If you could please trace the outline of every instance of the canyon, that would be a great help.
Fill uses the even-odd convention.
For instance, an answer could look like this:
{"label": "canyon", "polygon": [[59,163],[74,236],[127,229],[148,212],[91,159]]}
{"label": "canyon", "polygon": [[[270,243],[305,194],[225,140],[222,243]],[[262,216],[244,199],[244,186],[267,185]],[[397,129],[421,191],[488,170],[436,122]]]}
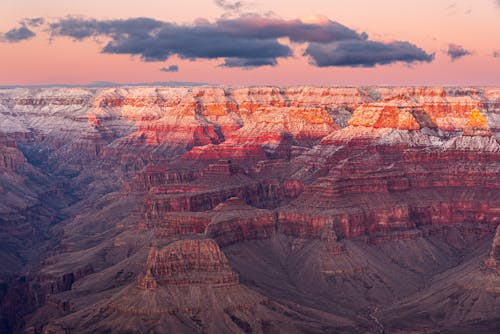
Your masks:
{"label": "canyon", "polygon": [[500,333],[500,87],[205,87],[27,88],[0,89],[0,332],[41,334],[98,333]]}

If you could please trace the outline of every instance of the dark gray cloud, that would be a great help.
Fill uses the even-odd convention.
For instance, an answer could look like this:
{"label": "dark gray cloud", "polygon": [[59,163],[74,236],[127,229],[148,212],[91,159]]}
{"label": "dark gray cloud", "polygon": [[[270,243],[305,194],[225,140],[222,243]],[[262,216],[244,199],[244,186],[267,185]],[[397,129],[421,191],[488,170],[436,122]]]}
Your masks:
{"label": "dark gray cloud", "polygon": [[434,54],[429,54],[422,49],[408,42],[399,41],[387,43],[365,40],[350,40],[326,44],[312,43],[306,49],[305,54],[311,57],[315,65],[320,67],[337,66],[362,67],[372,67],[376,65],[384,65],[396,62],[412,63],[417,62],[431,62],[434,58]]}
{"label": "dark gray cloud", "polygon": [[321,43],[352,39],[362,39],[368,37],[364,33],[360,35],[355,31],[337,22],[329,20],[325,18],[318,18],[322,21],[314,22],[304,22],[298,19],[291,20],[287,20],[257,16],[248,16],[235,19],[220,20],[216,22],[217,27],[222,31],[233,36],[252,38],[276,38],[287,37],[294,42],[323,42]]}
{"label": "dark gray cloud", "polygon": [[292,54],[290,47],[280,43],[275,38],[259,38],[240,36],[236,33],[223,30],[218,23],[199,22],[194,25],[180,25],[144,18],[100,21],[93,19],[88,19],[69,17],[49,25],[52,36],[65,36],[80,40],[91,37],[107,36],[112,39],[103,47],[102,52],[106,53],[138,55],[145,61],[164,61],[174,54],[184,58],[193,59],[202,58],[206,59],[225,58],[246,58],[250,59],[288,57]]}
{"label": "dark gray cloud", "polygon": [[172,25],[154,19],[146,18],[133,18],[122,20],[98,20],[91,18],[71,17],[67,17],[49,24],[49,30],[52,36],[64,36],[73,38],[77,40],[82,40],[90,37],[105,36],[109,36],[114,39],[121,38],[128,36],[135,38],[151,36],[161,28]]}
{"label": "dark gray cloud", "polygon": [[456,44],[451,43],[450,45],[449,43],[448,49],[446,52],[447,54],[451,59],[453,61],[468,55],[470,55],[473,53],[470,51],[465,49],[463,46]]}
{"label": "dark gray cloud", "polygon": [[[430,62],[434,57],[411,43],[398,41],[390,43],[370,41],[366,33],[359,33],[352,29],[325,17],[315,17],[287,20],[268,16],[250,15],[243,15],[236,18],[222,18],[214,22],[203,19],[199,19],[192,24],[180,24],[161,21],[149,18],[134,18],[119,20],[102,20],[80,17],[67,17],[49,22],[44,25],[52,38],[61,37],[68,37],[78,41],[90,38],[105,38],[106,42],[100,52],[114,54],[127,54],[140,57],[143,61],[165,61],[174,55],[186,59],[224,59],[223,67],[233,67],[252,68],[262,66],[276,66],[279,58],[287,58],[293,56],[291,45],[281,39],[286,38],[293,43],[307,43],[306,53],[317,66],[360,66],[369,67],[378,64],[388,64],[394,62],[412,63],[418,61]],[[235,2],[218,1],[218,5],[238,8],[244,5],[242,1]]]}
{"label": "dark gray cloud", "polygon": [[130,34],[135,36],[166,37],[173,34],[184,34],[188,36],[198,34],[234,37],[262,39],[273,39],[286,37],[295,42],[329,42],[350,39],[363,39],[368,37],[365,33],[361,34],[337,22],[324,18],[322,22],[314,23],[305,23],[298,19],[288,20],[251,15],[232,19],[221,19],[213,23],[202,20],[197,21],[194,25],[179,25],[147,18],[133,18],[125,20],[109,20],[99,21],[95,19],[90,19],[75,17],[68,17],[50,24],[50,32],[55,36],[66,36],[79,40],[90,37],[102,35],[109,35],[115,38]]}
{"label": "dark gray cloud", "polygon": [[179,32],[175,29],[172,31],[162,31],[157,37],[133,38],[129,36],[117,38],[107,44],[102,50],[104,53],[125,54],[139,55],[145,61],[163,61],[167,59],[172,55],[176,54],[183,58],[192,59],[192,60],[200,58],[208,59],[225,58],[247,58],[251,59],[268,58],[289,57],[292,53],[291,49],[275,40],[268,40],[237,38],[226,36],[211,35],[206,31],[203,30],[199,31]]}
{"label": "dark gray cloud", "polygon": [[292,51],[289,46],[279,43],[277,38],[287,37],[294,42],[326,42],[350,39],[359,39],[366,38],[365,34],[361,35],[337,22],[326,20],[319,23],[305,23],[299,20],[287,20],[256,16],[246,16],[235,19],[222,19],[212,23],[204,21],[199,21],[193,25],[181,25],[144,18],[139,18],[124,20],[106,20],[102,21],[75,17],[67,17],[49,25],[52,36],[66,36],[78,40],[105,35],[112,39],[102,50],[105,53],[131,54],[140,56],[144,61],[163,61],[176,54],[183,58],[195,59],[200,58],[212,59],[217,58],[231,58],[224,65],[233,67],[238,63],[249,64],[243,67],[262,65],[276,65],[276,58],[292,56]]}
{"label": "dark gray cloud", "polygon": [[178,72],[179,70],[179,66],[177,65],[171,65],[167,67],[164,67],[160,68],[160,71],[163,72]]}
{"label": "dark gray cloud", "polygon": [[277,62],[276,58],[261,58],[257,59],[237,58],[226,58],[224,62],[221,66],[224,67],[234,67],[245,68],[249,69],[264,66],[276,66]]}
{"label": "dark gray cloud", "polygon": [[36,34],[24,25],[22,25],[18,28],[14,28],[10,30],[3,34],[3,39],[8,42],[15,43],[20,42],[24,40],[27,40],[36,36]]}
{"label": "dark gray cloud", "polygon": [[225,10],[230,11],[237,11],[241,10],[245,3],[244,1],[236,1],[218,0],[214,0],[214,3],[219,7]]}

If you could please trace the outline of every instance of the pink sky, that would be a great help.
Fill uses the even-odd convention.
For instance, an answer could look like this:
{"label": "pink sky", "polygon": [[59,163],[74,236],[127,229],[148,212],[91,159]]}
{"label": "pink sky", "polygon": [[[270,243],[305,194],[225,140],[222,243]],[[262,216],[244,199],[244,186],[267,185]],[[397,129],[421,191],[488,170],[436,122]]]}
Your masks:
{"label": "pink sky", "polygon": [[[18,43],[0,43],[0,85],[24,85],[57,83],[84,84],[95,81],[109,81],[121,83],[164,81],[191,81],[231,85],[265,84],[282,85],[310,84],[327,85],[500,85],[500,57],[493,57],[493,53],[500,50],[500,7],[495,0],[432,1],[368,0],[330,1],[323,0],[293,1],[276,0],[272,1],[253,1],[233,16],[248,12],[263,14],[272,11],[275,18],[294,19],[310,15],[323,15],[361,33],[367,32],[371,40],[388,42],[394,40],[407,41],[430,53],[435,53],[435,61],[424,63],[378,65],[371,68],[336,67],[317,67],[309,63],[309,59],[302,55],[305,45],[297,44],[292,45],[296,57],[278,60],[278,65],[274,67],[267,66],[253,69],[221,68],[222,59],[206,60],[202,59],[188,60],[174,56],[163,62],[143,62],[138,57],[100,53],[102,46],[92,40],[74,41],[68,38],[57,38],[51,41],[43,28],[33,29],[38,36]],[[110,19],[137,17],[148,17],[163,21],[190,24],[200,17],[213,21],[225,14],[224,10],[218,7],[210,0],[187,0],[179,1],[131,0],[113,1],[91,0],[77,3],[64,0],[1,0],[0,5],[1,16],[0,33],[18,26],[21,18],[43,17],[52,21],[68,15],[82,15],[89,18]],[[452,62],[445,52],[450,43],[458,44],[473,53]],[[177,64],[180,71],[173,73],[160,72],[159,68]]]}

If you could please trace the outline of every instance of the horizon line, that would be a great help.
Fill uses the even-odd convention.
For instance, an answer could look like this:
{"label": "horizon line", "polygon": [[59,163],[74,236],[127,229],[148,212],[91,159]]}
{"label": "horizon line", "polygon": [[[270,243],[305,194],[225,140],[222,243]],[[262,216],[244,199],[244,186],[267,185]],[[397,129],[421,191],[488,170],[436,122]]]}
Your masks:
{"label": "horizon line", "polygon": [[331,87],[346,88],[369,87],[420,87],[424,88],[435,87],[449,88],[458,87],[481,88],[495,88],[500,87],[500,84],[496,85],[486,84],[472,84],[468,85],[456,84],[385,84],[387,83],[361,85],[351,84],[288,84],[284,85],[274,84],[231,84],[229,85],[203,82],[176,81],[156,82],[122,83],[103,81],[94,81],[89,83],[81,84],[49,83],[50,84],[0,84],[0,89],[15,89],[19,88],[32,89],[55,88],[101,88],[124,87],[153,87],[157,86],[170,87],[217,87],[228,88],[251,87],[280,87],[284,88],[289,87]]}

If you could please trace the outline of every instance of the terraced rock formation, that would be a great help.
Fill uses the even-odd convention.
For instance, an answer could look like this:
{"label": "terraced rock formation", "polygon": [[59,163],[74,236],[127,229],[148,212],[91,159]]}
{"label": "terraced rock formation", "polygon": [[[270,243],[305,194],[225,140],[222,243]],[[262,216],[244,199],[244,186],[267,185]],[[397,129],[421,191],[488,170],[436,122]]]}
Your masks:
{"label": "terraced rock formation", "polygon": [[261,87],[239,88],[205,87],[90,88],[86,89],[0,89],[0,333],[162,333],[166,332],[235,333],[408,333],[491,333],[500,331],[499,225],[500,221],[500,88],[394,87],[341,88],[337,87]]}

